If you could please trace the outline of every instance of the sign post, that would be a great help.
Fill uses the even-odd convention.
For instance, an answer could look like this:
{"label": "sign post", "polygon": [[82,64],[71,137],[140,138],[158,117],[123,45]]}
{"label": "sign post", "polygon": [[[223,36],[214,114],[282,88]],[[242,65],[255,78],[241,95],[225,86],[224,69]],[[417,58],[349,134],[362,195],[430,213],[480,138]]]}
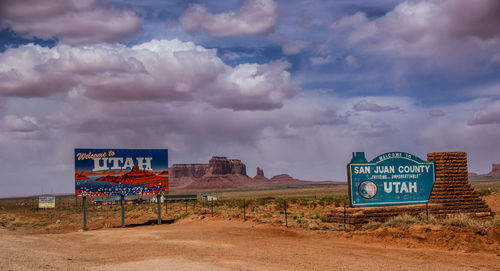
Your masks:
{"label": "sign post", "polygon": [[86,214],[87,210],[86,202],[86,198],[87,197],[83,196],[82,201],[83,217],[83,230],[86,231],[87,229],[87,218]]}
{"label": "sign post", "polygon": [[413,204],[423,204],[428,202],[435,180],[435,168],[433,162],[426,162],[414,155],[402,152],[392,152],[383,154],[378,156],[369,162],[365,158],[364,152],[356,152],[348,166],[349,194],[351,206],[355,207],[376,206],[402,205]]}
{"label": "sign post", "polygon": [[121,227],[124,228],[125,226],[125,210],[124,203],[125,205],[124,195],[121,195],[120,199],[121,209]]}
{"label": "sign post", "polygon": [[161,195],[157,195],[158,211],[157,209],[158,217],[158,225],[161,225],[162,220],[161,219],[161,197],[162,199]]}

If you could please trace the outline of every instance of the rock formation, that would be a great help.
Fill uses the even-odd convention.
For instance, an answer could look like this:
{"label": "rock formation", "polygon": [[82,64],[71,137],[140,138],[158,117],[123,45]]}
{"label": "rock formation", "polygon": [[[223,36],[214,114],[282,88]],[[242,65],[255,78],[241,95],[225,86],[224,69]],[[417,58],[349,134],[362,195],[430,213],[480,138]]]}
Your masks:
{"label": "rock formation", "polygon": [[256,182],[267,182],[270,180],[264,176],[264,170],[258,167],[257,168],[256,176],[252,179]]}
{"label": "rock formation", "polygon": [[210,175],[222,175],[229,174],[231,171],[231,165],[229,160],[225,157],[223,157],[213,156],[210,160],[208,166],[208,170],[207,174]]}
{"label": "rock formation", "polygon": [[210,160],[208,164],[174,164],[170,167],[169,172],[171,178],[179,178],[183,177],[196,178],[200,178],[204,176],[224,175],[231,174],[237,174],[246,175],[246,165],[237,159],[228,159],[225,157],[213,156]]}
{"label": "rock formation", "polygon": [[[252,178],[246,175],[246,166],[241,160],[235,159],[230,159],[220,156],[214,156],[210,159],[208,164],[174,164],[169,169],[169,185],[175,192],[194,191],[200,191],[234,189],[262,187],[282,187],[290,185],[308,185],[313,182],[297,180],[285,174],[274,176],[271,181],[265,177],[262,169],[257,168],[257,175]],[[340,184],[330,181],[316,183],[320,184]]]}
{"label": "rock formation", "polygon": [[238,159],[230,159],[231,173],[232,174],[237,174],[246,175],[246,165],[243,163]]}
{"label": "rock formation", "polygon": [[174,164],[170,167],[169,171],[170,177],[173,178],[188,177],[199,178],[206,174],[206,173],[208,169],[208,164]]}
{"label": "rock formation", "polygon": [[256,173],[256,177],[259,176],[265,177],[264,176],[264,172],[262,168],[261,170],[258,166],[256,170],[257,172]]}
{"label": "rock formation", "polygon": [[492,169],[490,173],[486,174],[486,176],[490,176],[499,177],[500,175],[500,163],[496,164],[492,164]]}

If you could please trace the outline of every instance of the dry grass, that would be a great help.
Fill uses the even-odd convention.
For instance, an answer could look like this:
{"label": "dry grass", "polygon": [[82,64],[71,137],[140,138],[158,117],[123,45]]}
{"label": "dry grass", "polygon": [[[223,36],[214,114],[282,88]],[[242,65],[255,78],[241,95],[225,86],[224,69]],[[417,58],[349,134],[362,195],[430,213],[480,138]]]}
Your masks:
{"label": "dry grass", "polygon": [[[277,224],[297,228],[306,228],[312,230],[343,230],[343,225],[321,222],[325,215],[329,213],[332,208],[342,206],[348,202],[346,193],[321,196],[316,194],[312,197],[292,196],[286,196],[276,197],[270,196],[250,198],[227,197],[223,200],[213,202],[213,216],[230,220],[235,219],[241,220],[245,219],[265,224]],[[80,229],[82,225],[82,218],[81,199],[67,198],[58,199],[57,209],[47,210],[34,209],[33,199],[9,200],[0,200],[0,227],[13,230],[26,229],[44,232],[52,232],[71,231]],[[500,226],[500,219],[499,214],[492,218],[474,218],[464,215],[454,215],[439,219],[422,214],[415,216],[405,215],[392,218],[384,222],[370,222],[356,229],[367,230],[394,227],[406,229],[414,225],[448,225],[460,227],[483,229],[493,226]],[[88,212],[87,217],[90,229],[117,227],[121,224],[120,205],[98,206],[88,201]],[[157,204],[144,203],[137,205],[126,205],[126,224],[139,224],[156,219]],[[181,219],[186,216],[186,202],[170,202],[162,205],[162,215],[168,219]],[[196,216],[212,216],[212,202],[202,201],[188,202],[187,212]],[[305,192],[304,189],[294,190],[294,193],[298,191]],[[309,194],[315,189],[306,189]],[[285,217],[285,202],[287,207]],[[242,193],[235,196],[243,196]],[[242,215],[245,209],[245,217]]]}

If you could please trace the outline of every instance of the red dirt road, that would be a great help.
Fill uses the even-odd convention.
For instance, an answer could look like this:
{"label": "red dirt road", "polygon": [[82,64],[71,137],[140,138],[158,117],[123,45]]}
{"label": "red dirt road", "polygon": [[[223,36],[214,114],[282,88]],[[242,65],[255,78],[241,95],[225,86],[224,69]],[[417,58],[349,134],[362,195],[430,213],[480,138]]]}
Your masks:
{"label": "red dirt road", "polygon": [[409,248],[394,242],[371,242],[370,238],[353,238],[343,232],[322,232],[297,229],[288,229],[283,227],[250,222],[187,218],[175,224],[156,226],[144,226],[122,229],[120,228],[58,234],[42,234],[24,233],[0,229],[0,270],[144,270],[148,269],[171,270],[479,270],[500,270],[500,258],[494,251],[468,252],[425,247]]}

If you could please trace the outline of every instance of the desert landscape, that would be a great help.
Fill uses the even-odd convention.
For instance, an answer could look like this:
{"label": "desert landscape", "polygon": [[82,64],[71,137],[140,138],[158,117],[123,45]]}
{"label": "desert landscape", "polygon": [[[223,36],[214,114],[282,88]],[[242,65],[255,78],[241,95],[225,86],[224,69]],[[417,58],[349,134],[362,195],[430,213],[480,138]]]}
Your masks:
{"label": "desert landscape", "polygon": [[[497,270],[500,266],[500,216],[477,218],[459,214],[442,218],[428,217],[424,214],[399,216],[387,221],[356,225],[322,222],[330,210],[347,204],[347,184],[313,185],[303,187],[255,189],[206,193],[220,197],[217,201],[168,202],[162,205],[163,222],[158,226],[156,219],[157,205],[146,201],[141,204],[126,206],[126,228],[120,228],[120,207],[116,205],[105,206],[90,204],[88,212],[88,231],[82,231],[81,199],[70,196],[57,196],[56,209],[36,209],[36,198],[0,199],[0,270],[134,270],[152,268],[183,270],[407,270]],[[495,214],[500,211],[500,178],[470,181]]]}

